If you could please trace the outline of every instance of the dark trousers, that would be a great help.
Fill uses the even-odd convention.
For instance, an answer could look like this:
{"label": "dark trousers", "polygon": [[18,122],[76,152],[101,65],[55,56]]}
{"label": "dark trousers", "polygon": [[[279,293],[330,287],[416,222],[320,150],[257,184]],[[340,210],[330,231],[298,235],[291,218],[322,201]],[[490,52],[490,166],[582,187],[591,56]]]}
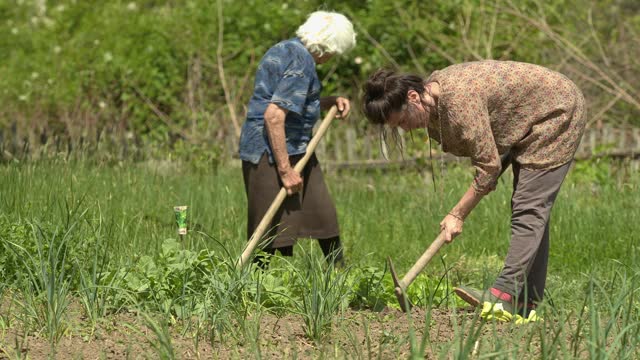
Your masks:
{"label": "dark trousers", "polygon": [[[542,300],[546,282],[547,269],[549,250],[549,227],[551,210],[562,183],[571,165],[571,162],[552,169],[542,170],[536,170],[524,169],[514,161],[512,167],[514,176],[513,183],[511,231],[511,240],[504,266],[494,284],[495,288],[512,295],[522,300],[530,300],[537,302]],[[511,159],[503,158],[503,172]]]}

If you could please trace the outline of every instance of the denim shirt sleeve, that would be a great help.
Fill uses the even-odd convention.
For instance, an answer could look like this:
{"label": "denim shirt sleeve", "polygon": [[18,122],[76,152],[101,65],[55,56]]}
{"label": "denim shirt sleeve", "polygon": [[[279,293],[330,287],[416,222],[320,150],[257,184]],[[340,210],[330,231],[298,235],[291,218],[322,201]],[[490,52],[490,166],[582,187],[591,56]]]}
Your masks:
{"label": "denim shirt sleeve", "polygon": [[282,76],[277,84],[270,102],[297,114],[302,116],[304,109],[312,80],[309,75],[309,72],[304,70],[306,65],[304,61],[298,53],[289,54],[289,61],[283,64]]}
{"label": "denim shirt sleeve", "polygon": [[257,164],[265,152],[269,155],[269,161],[272,162],[271,150],[264,124],[264,113],[269,104],[273,103],[288,110],[285,122],[285,131],[288,155],[295,155],[304,153],[312,135],[312,129],[320,115],[320,96],[322,85],[317,75],[315,64],[312,56],[297,37],[277,43],[267,51],[259,63],[256,74],[253,94],[248,104],[246,121],[243,125],[240,139],[239,154],[242,160]]}

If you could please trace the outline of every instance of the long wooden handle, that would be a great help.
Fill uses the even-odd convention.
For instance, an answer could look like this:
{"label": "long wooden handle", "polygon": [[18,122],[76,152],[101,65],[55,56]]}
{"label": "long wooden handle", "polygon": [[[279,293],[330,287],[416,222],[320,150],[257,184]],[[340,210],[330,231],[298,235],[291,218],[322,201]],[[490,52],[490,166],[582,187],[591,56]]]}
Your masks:
{"label": "long wooden handle", "polygon": [[[274,217],[287,195],[286,189],[282,187],[252,235],[245,249],[237,263],[237,267],[240,268],[246,264]],[[326,116],[322,121],[316,133],[308,144],[306,152],[302,159],[299,160],[294,167],[294,171],[300,173],[304,168],[330,124],[337,112],[337,108],[334,104],[330,109]]]}
{"label": "long wooden handle", "polygon": [[412,267],[406,274],[403,278],[400,285],[404,291],[410,285],[414,281],[417,276],[426,266],[445,243],[445,239],[444,232],[441,232],[438,236],[427,249]]}

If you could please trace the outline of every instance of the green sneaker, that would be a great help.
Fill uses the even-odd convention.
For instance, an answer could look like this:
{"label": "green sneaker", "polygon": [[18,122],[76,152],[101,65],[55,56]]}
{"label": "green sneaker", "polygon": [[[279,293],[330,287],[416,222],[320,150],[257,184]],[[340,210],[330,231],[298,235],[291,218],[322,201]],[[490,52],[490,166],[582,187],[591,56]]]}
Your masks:
{"label": "green sneaker", "polygon": [[480,316],[485,320],[495,320],[503,322],[513,322],[517,325],[527,324],[533,322],[538,322],[543,321],[543,318],[538,315],[535,309],[532,309],[526,312],[521,312],[520,308],[515,315],[508,311],[504,310],[501,303],[497,303],[493,304],[489,302],[484,302]]}
{"label": "green sneaker", "polygon": [[492,294],[490,290],[486,290],[482,291],[477,289],[466,286],[459,286],[454,289],[455,293],[466,302],[475,307],[483,307],[485,303],[494,304],[499,307],[503,310],[513,314],[516,307],[514,303],[507,301],[501,299]]}
{"label": "green sneaker", "polygon": [[474,288],[469,287],[465,286],[460,286],[453,289],[455,294],[469,304],[475,307],[479,307],[482,302],[483,294],[482,292]]}
{"label": "green sneaker", "polygon": [[503,300],[492,294],[490,290],[483,291],[473,288],[465,286],[461,286],[454,289],[455,293],[466,302],[475,307],[481,308],[481,318],[488,320],[493,319],[506,322],[513,321],[517,324],[522,324],[543,320],[536,313],[535,306],[528,306],[524,303],[518,303]]}

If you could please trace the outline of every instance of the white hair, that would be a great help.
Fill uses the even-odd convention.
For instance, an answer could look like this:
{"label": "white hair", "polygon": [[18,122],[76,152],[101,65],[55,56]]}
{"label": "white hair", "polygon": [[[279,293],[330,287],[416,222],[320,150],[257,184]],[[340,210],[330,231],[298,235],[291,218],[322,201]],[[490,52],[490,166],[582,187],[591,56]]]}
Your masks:
{"label": "white hair", "polygon": [[301,40],[310,52],[314,53],[321,56],[326,53],[339,55],[353,48],[356,42],[356,35],[353,28],[353,24],[342,14],[334,12],[317,11],[310,14],[305,23],[297,29],[296,34]]}

